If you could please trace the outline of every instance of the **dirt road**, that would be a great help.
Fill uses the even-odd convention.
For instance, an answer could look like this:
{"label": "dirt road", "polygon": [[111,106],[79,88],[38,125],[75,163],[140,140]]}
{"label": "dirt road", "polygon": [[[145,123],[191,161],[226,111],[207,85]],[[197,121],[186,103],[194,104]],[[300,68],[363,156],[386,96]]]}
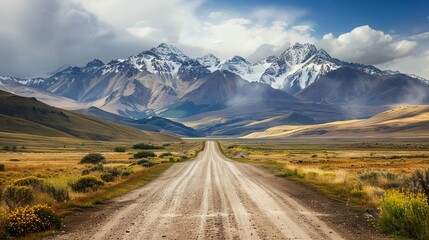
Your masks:
{"label": "dirt road", "polygon": [[121,207],[113,211],[108,215],[101,214],[97,219],[88,219],[85,230],[72,231],[55,237],[57,239],[342,239],[339,233],[328,227],[324,222],[319,219],[322,215],[306,208],[280,189],[277,184],[271,184],[274,176],[251,165],[235,162],[224,157],[219,151],[217,145],[213,142],[207,142],[205,150],[194,160],[174,165],[157,179],[145,186],[125,196],[115,200]]}

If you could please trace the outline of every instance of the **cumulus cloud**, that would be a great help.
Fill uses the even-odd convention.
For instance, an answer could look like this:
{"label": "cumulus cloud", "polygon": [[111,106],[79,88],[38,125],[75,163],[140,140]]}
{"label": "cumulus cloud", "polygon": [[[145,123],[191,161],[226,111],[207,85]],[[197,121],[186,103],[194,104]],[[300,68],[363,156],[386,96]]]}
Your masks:
{"label": "cumulus cloud", "polygon": [[339,35],[341,36],[336,37],[331,33],[324,35],[322,39],[318,42],[318,46],[325,49],[332,55],[341,59],[354,62],[369,64],[381,64],[389,62],[393,60],[411,55],[417,46],[417,42],[410,40],[399,40],[395,39],[390,35],[383,32],[375,30],[366,25],[367,26],[361,26],[354,29],[350,32]]}
{"label": "cumulus cloud", "polygon": [[410,40],[424,40],[429,38],[429,32],[425,32],[415,35],[409,37]]}
{"label": "cumulus cloud", "polygon": [[400,71],[404,73],[413,74],[429,79],[429,50],[427,50],[429,46],[426,46],[426,48],[420,47],[416,54],[404,58],[396,59],[392,61],[378,66],[383,69],[390,69]]}
{"label": "cumulus cloud", "polygon": [[[143,45],[135,39],[126,31],[115,27],[103,21],[95,14],[89,11],[78,3],[72,1],[52,0],[34,0],[30,1],[19,0],[0,2],[0,53],[0,73],[24,76],[28,75],[46,73],[64,65],[81,65],[94,58],[101,58],[105,60],[116,58],[133,53]],[[154,43],[147,43],[147,48]]]}
{"label": "cumulus cloud", "polygon": [[[400,39],[365,26],[358,27],[337,37],[332,34],[326,34],[321,40],[314,37],[313,25],[300,22],[300,17],[307,16],[303,9],[286,9],[271,7],[256,8],[245,12],[236,12],[221,10],[199,9],[203,6],[204,0],[172,0],[152,1],[130,0],[15,0],[13,1],[0,1],[0,74],[45,73],[64,65],[82,65],[94,58],[99,58],[104,61],[133,55],[164,42],[176,45],[186,54],[195,57],[211,52],[224,60],[238,54],[254,62],[268,55],[277,55],[296,42],[316,44],[320,48],[327,50],[330,54],[343,60],[383,66],[405,66],[416,53],[417,45],[429,38],[428,32]],[[422,61],[428,58],[419,55],[418,60]]]}
{"label": "cumulus cloud", "polygon": [[231,14],[217,14],[215,19],[212,12],[204,21],[194,21],[180,32],[179,42],[184,45],[192,46],[204,49],[205,52],[211,52],[222,58],[229,58],[235,55],[248,56],[253,59],[262,54],[255,54],[255,51],[261,52],[262,49],[269,49],[273,53],[284,47],[297,42],[315,42],[315,38],[311,36],[312,28],[310,25],[300,24],[294,24],[297,17],[301,16],[304,12],[295,10],[282,10],[270,8],[262,8],[249,13],[244,16],[230,17]]}

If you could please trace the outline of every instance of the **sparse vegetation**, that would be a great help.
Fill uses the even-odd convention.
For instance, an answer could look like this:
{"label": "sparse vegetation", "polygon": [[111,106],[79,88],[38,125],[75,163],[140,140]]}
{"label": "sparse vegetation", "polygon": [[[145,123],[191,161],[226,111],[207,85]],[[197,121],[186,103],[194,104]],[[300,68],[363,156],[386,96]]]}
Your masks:
{"label": "sparse vegetation", "polygon": [[[7,171],[0,171],[0,187],[1,203],[4,207],[0,209],[0,240],[15,234],[6,232],[6,226],[8,215],[18,209],[40,205],[49,205],[61,216],[80,207],[90,207],[95,204],[103,202],[113,197],[121,195],[144,184],[157,176],[171,165],[171,161],[165,162],[163,158],[151,157],[147,162],[143,159],[133,160],[129,159],[130,155],[126,154],[118,154],[113,150],[117,146],[127,146],[122,142],[96,142],[76,140],[75,142],[57,143],[51,139],[46,143],[40,145],[40,141],[31,138],[24,141],[31,143],[26,145],[25,151],[14,152],[10,150],[0,156],[0,162]],[[191,158],[201,147],[200,143],[188,142],[184,145],[175,142],[165,146],[166,150],[153,153],[157,155],[167,151],[175,154],[186,150]],[[103,156],[109,160],[90,165],[80,163],[83,154],[88,152],[103,152]],[[90,187],[86,189],[79,179],[85,176],[95,176],[103,185],[94,188]],[[15,145],[22,146],[19,142],[0,144],[11,146]],[[72,187],[81,190],[84,192],[75,192]],[[34,233],[23,231],[23,235]],[[151,166],[150,168],[140,166]]]}
{"label": "sparse vegetation", "polygon": [[[376,142],[354,143],[312,143],[304,144],[271,142],[266,144],[250,143],[232,144],[224,143],[222,149],[226,155],[238,161],[254,163],[263,166],[279,176],[284,176],[309,185],[322,192],[331,198],[347,203],[358,209],[379,209],[380,216],[379,221],[380,227],[387,233],[417,239],[428,239],[429,225],[428,205],[429,187],[429,170],[427,166],[429,162],[427,152],[429,145],[425,143],[384,143]],[[242,158],[240,154],[246,154],[249,158]]]}
{"label": "sparse vegetation", "polygon": [[132,156],[137,159],[142,158],[151,158],[156,157],[156,154],[154,152],[150,151],[141,151],[136,153]]}
{"label": "sparse vegetation", "polygon": [[95,176],[91,175],[84,175],[86,176],[81,176],[78,180],[70,184],[71,189],[75,192],[86,192],[93,191],[98,189],[102,186],[104,185],[104,181],[100,179]]}
{"label": "sparse vegetation", "polygon": [[137,160],[137,164],[141,166],[148,167],[150,167],[154,165],[154,163],[146,159],[142,159],[138,161]]}
{"label": "sparse vegetation", "polygon": [[118,146],[114,147],[114,152],[126,152],[126,147],[122,146]]}
{"label": "sparse vegetation", "polygon": [[150,144],[140,143],[138,144],[133,145],[133,149],[147,150],[151,150],[164,149],[164,146],[158,146]]}
{"label": "sparse vegetation", "polygon": [[426,197],[423,193],[401,192],[398,190],[390,190],[385,192],[380,202],[379,208],[380,212],[380,216],[378,220],[380,226],[385,233],[394,234],[404,237],[409,237],[415,239],[429,239],[429,206]]}
{"label": "sparse vegetation", "polygon": [[163,153],[159,155],[160,158],[171,157],[175,155],[170,152],[165,152],[167,153]]}
{"label": "sparse vegetation", "polygon": [[105,162],[105,158],[102,154],[98,153],[91,153],[86,155],[81,159],[80,163],[83,164],[87,163],[92,164],[97,164]]}
{"label": "sparse vegetation", "polygon": [[35,206],[28,206],[20,208],[15,209],[8,213],[5,225],[5,230],[8,235],[18,237],[24,236],[30,233],[34,233],[39,232],[60,228],[60,221],[59,217],[55,215],[54,211],[46,205],[37,205]]}
{"label": "sparse vegetation", "polygon": [[27,186],[16,186],[10,185],[5,187],[2,194],[2,198],[3,200],[10,209],[13,209],[20,206],[25,206],[31,204],[34,200],[34,192],[32,188]]}

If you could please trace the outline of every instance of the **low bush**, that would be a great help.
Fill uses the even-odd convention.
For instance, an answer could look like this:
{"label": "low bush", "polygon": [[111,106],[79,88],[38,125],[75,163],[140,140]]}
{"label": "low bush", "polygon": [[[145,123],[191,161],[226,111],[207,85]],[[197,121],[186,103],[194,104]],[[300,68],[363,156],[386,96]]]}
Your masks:
{"label": "low bush", "polygon": [[115,146],[113,150],[115,151],[113,152],[126,152],[126,147],[122,146],[117,146],[116,147]]}
{"label": "low bush", "polygon": [[175,155],[170,152],[165,152],[167,153],[163,153],[158,156],[161,158],[173,156]]}
{"label": "low bush", "polygon": [[141,151],[136,153],[135,153],[133,157],[136,158],[141,158],[156,157],[156,154],[154,152],[150,151]]}
{"label": "low bush", "polygon": [[160,146],[152,145],[150,144],[140,143],[138,144],[133,145],[133,149],[152,150],[159,149],[164,149],[164,147]]}
{"label": "low bush", "polygon": [[429,206],[423,193],[412,193],[401,192],[397,190],[386,191],[380,202],[379,208],[380,214],[378,222],[382,230],[387,233],[394,234],[405,237],[408,237],[416,239],[429,239]]}
{"label": "low bush", "polygon": [[104,165],[102,163],[98,163],[100,164],[97,164],[93,166],[89,169],[91,172],[97,172],[95,171],[103,172],[105,169]]}
{"label": "low bush", "polygon": [[19,178],[21,179],[17,179],[11,184],[14,186],[25,186],[30,187],[36,192],[41,192],[49,194],[51,197],[57,201],[62,202],[66,201],[70,199],[68,189],[66,188],[56,188],[50,183],[49,183],[44,179],[33,176],[28,176],[30,177]]}
{"label": "low bush", "polygon": [[28,205],[32,203],[34,199],[34,192],[32,188],[28,186],[16,186],[10,185],[5,187],[2,194],[2,198],[8,207],[12,209],[16,207]]}
{"label": "low bush", "polygon": [[154,165],[154,163],[146,159],[142,159],[138,161],[137,160],[137,164],[141,166],[148,167],[150,167]]}
{"label": "low bush", "polygon": [[100,176],[101,179],[106,182],[113,182],[115,180],[116,176],[115,177],[112,173],[108,172],[103,172]]}
{"label": "low bush", "polygon": [[69,191],[67,188],[52,188],[49,193],[56,201],[60,202],[64,202],[70,200],[70,196]]}
{"label": "low bush", "polygon": [[21,237],[31,233],[41,232],[54,229],[59,229],[61,225],[60,218],[56,216],[54,212],[51,208],[46,205],[37,205],[35,206],[29,206],[21,208],[18,208],[10,212],[7,216],[5,227],[6,232],[11,236],[17,237]]}
{"label": "low bush", "polygon": [[21,178],[14,180],[12,184],[15,186],[28,186],[33,188],[34,190],[39,191],[47,191],[48,187],[49,189],[49,184],[47,183],[45,179],[39,178],[34,176],[31,176],[27,177]]}
{"label": "low bush", "polygon": [[103,187],[104,183],[103,180],[100,179],[95,176],[91,175],[85,175],[80,177],[78,177],[80,178],[76,181],[70,184],[71,189],[75,192],[84,192],[93,191],[99,189],[102,185]]}
{"label": "low bush", "polygon": [[105,162],[105,158],[102,154],[98,153],[91,153],[89,154],[88,154],[81,159],[80,163],[83,164],[87,163],[92,164],[96,164],[103,163]]}
{"label": "low bush", "polygon": [[414,173],[409,181],[408,185],[411,190],[415,193],[423,192],[425,194],[427,202],[429,203],[429,168],[425,168],[427,169],[417,169]]}
{"label": "low bush", "polygon": [[4,171],[5,169],[5,165],[1,163],[0,164],[0,171]]}

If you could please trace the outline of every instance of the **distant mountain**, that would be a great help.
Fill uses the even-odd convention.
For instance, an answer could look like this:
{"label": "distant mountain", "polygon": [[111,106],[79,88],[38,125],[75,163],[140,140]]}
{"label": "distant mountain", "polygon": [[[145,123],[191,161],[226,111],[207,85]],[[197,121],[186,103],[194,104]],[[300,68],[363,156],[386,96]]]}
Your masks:
{"label": "distant mountain", "polygon": [[279,56],[271,56],[258,62],[253,64],[240,57],[235,57],[220,64],[218,68],[228,70],[236,74],[249,81],[254,81],[269,84],[274,88],[281,89],[291,94],[295,94],[304,89],[315,81],[321,76],[326,74],[341,67],[348,66],[362,71],[372,75],[382,75],[384,72],[372,66],[344,62],[331,57],[326,51],[322,49],[318,50],[314,45],[308,44],[301,44],[297,43],[286,50]]}
{"label": "distant mountain", "polygon": [[[206,135],[237,134],[250,129],[247,124],[257,121],[268,121],[259,128],[272,126],[277,122],[266,120],[286,115],[292,112],[302,114],[318,123],[357,117],[368,117],[396,103],[428,103],[426,87],[428,81],[422,78],[391,71],[382,71],[373,66],[345,62],[332,57],[325,51],[310,44],[296,44],[288,48],[278,56],[269,56],[253,64],[239,55],[222,61],[211,53],[199,58],[191,58],[172,45],[163,44],[124,59],[118,59],[105,63],[96,59],[91,61],[82,67],[69,67],[47,78],[23,79],[0,77],[0,89],[26,96],[33,96],[52,105],[70,108],[85,108],[93,106],[111,113],[134,119],[145,119],[155,116],[173,119],[188,124]],[[208,119],[211,114],[216,116]]]}
{"label": "distant mountain", "polygon": [[27,98],[0,91],[0,132],[8,132],[57,137],[71,137],[90,140],[115,140],[138,141],[180,141],[180,139],[171,135],[142,131],[134,128],[113,123],[96,118],[52,107],[38,101],[34,98]]}
{"label": "distant mountain", "polygon": [[402,103],[407,104],[429,103],[429,83],[409,76],[404,74],[380,75],[371,75],[358,69],[349,67],[341,67],[322,76],[315,82],[299,93],[296,96],[307,101],[339,105],[370,106],[383,106]]}
{"label": "distant mountain", "polygon": [[429,105],[419,105],[417,106],[403,106],[394,108],[380,113],[368,119],[354,120],[336,122],[307,126],[279,126],[271,128],[261,132],[255,132],[247,135],[243,138],[295,138],[303,137],[307,138],[311,137],[318,138],[429,138]]}
{"label": "distant mountain", "polygon": [[172,121],[171,120],[159,117],[153,117],[146,119],[133,120],[133,119],[118,115],[107,112],[95,107],[90,107],[90,108],[75,110],[75,112],[93,116],[104,120],[125,125],[134,127],[142,130],[154,132],[159,132],[181,136],[192,137],[197,137],[202,135],[195,130],[180,123]]}

